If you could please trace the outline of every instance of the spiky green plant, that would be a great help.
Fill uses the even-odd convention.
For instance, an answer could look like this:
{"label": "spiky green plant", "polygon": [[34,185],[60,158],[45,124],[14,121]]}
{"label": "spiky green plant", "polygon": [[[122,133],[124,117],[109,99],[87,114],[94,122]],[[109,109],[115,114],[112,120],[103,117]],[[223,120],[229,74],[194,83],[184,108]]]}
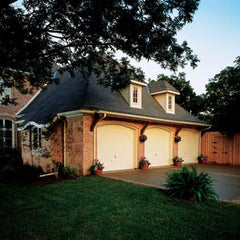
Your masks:
{"label": "spiky green plant", "polygon": [[166,184],[164,184],[168,193],[170,197],[176,197],[184,199],[198,201],[198,202],[207,201],[210,199],[217,200],[218,196],[214,189],[213,184],[213,182],[209,174],[205,172],[198,172],[195,166],[191,166],[191,171],[185,166],[183,166],[181,170],[176,170],[170,173],[165,173],[166,177]]}

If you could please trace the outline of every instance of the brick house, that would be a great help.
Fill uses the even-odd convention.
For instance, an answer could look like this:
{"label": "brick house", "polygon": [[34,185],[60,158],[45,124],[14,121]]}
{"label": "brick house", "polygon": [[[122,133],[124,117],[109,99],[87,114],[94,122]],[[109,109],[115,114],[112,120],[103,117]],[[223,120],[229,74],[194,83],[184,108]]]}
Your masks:
{"label": "brick house", "polygon": [[[47,171],[51,171],[53,161],[60,161],[66,166],[70,165],[78,168],[80,174],[84,175],[89,173],[88,170],[96,157],[105,165],[104,171],[131,169],[137,168],[141,157],[146,156],[152,163],[151,167],[155,167],[172,164],[172,158],[177,155],[184,158],[184,163],[192,163],[197,161],[201,146],[201,131],[209,126],[195,117],[175,103],[175,96],[180,93],[166,81],[152,83],[148,84],[131,80],[130,85],[121,91],[112,91],[109,87],[105,88],[97,83],[97,79],[94,74],[87,78],[82,76],[79,71],[73,77],[66,73],[59,76],[60,80],[58,84],[50,84],[25,108],[18,114],[21,115],[19,128],[21,132],[23,160],[36,165],[40,165]],[[141,135],[147,135],[146,142],[140,141]],[[175,141],[176,136],[182,137],[180,142]]]}
{"label": "brick house", "polygon": [[[0,95],[0,148],[5,147],[17,147],[19,143],[18,144],[17,129],[17,124],[15,123],[16,119],[16,115],[20,109],[22,109],[30,100],[33,96],[32,94],[22,94],[14,87],[11,88],[3,86],[3,82],[0,82],[0,88],[2,89],[2,93]],[[1,104],[2,100],[4,97],[8,97],[11,99],[15,99],[17,103],[17,105],[9,104],[7,105]]]}

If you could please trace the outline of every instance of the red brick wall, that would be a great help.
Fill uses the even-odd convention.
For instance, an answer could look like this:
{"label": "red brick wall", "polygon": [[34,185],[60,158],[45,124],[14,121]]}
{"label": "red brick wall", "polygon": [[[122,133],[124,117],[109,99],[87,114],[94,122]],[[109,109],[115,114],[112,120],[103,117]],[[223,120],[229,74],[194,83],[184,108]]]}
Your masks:
{"label": "red brick wall", "polygon": [[25,95],[20,93],[17,89],[13,88],[12,89],[12,98],[16,98],[17,105],[16,106],[11,104],[7,105],[1,105],[0,103],[0,117],[7,118],[11,120],[15,120],[15,114],[24,106],[28,103],[28,101],[35,95],[27,94]]}
{"label": "red brick wall", "polygon": [[66,160],[67,166],[71,166],[77,168],[80,174],[82,174],[83,170],[83,117],[81,116],[76,116],[78,117],[73,117],[67,118],[66,131]]}
{"label": "red brick wall", "polygon": [[47,140],[43,135],[42,138],[42,148],[39,150],[31,150],[30,145],[30,130],[26,130],[21,132],[21,145],[23,161],[25,163],[36,166],[41,166],[45,172],[52,172],[52,170],[54,166],[51,155],[50,144],[50,140]]}
{"label": "red brick wall", "polygon": [[56,162],[60,162],[63,163],[64,155],[64,135],[64,123],[62,122],[58,122],[53,130],[53,131],[50,138],[50,143],[51,145],[50,152],[52,160]]}
{"label": "red brick wall", "polygon": [[84,115],[83,118],[83,165],[82,174],[84,175],[89,174],[88,168],[89,169],[93,163],[94,155],[94,132],[92,131],[91,133],[90,129],[93,119],[93,115]]}

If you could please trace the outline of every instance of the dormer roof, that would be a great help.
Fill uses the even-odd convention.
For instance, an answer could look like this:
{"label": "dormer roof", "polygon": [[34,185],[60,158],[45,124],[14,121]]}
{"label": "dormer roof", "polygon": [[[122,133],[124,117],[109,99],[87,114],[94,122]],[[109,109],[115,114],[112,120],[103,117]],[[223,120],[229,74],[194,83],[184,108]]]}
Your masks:
{"label": "dormer roof", "polygon": [[158,81],[149,83],[148,88],[149,86],[150,95],[155,95],[165,93],[171,93],[177,95],[178,95],[181,93],[177,90],[171,85],[166,81],[164,80],[160,80],[162,81]]}
{"label": "dormer roof", "polygon": [[145,86],[146,88],[147,84],[146,83],[137,81],[136,80],[132,80],[131,79],[130,84],[133,84],[141,86]]}

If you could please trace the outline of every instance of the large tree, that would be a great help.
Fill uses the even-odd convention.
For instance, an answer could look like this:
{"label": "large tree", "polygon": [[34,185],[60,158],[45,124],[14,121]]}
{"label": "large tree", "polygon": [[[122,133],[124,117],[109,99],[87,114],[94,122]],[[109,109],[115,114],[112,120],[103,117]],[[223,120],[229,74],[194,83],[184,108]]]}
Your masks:
{"label": "large tree", "polygon": [[237,132],[240,132],[240,97],[240,57],[236,57],[235,64],[236,65],[227,67],[218,74],[215,75],[214,78],[210,79],[208,84],[206,86],[206,95],[207,109],[210,114],[210,119],[213,126],[215,130],[218,130],[229,135],[230,136]]}
{"label": "large tree", "polygon": [[178,73],[180,74],[176,75],[167,76],[163,74],[159,74],[157,77],[157,81],[161,81],[164,80],[168,82],[177,89],[180,93],[181,94],[176,96],[176,102],[194,115],[200,117],[200,118],[204,117],[200,114],[205,110],[204,100],[204,96],[202,95],[197,95],[192,87],[190,83],[190,81],[186,80],[186,78],[185,73]]}
{"label": "large tree", "polygon": [[201,0],[167,0],[163,1],[155,0],[46,0],[39,1],[33,0],[24,0],[20,9],[11,3],[15,0],[5,0],[0,2],[0,77],[9,85],[9,80],[13,80],[17,88],[22,89],[24,77],[27,75],[31,85],[36,86],[41,86],[46,82],[51,81],[52,63],[57,63],[65,69],[71,71],[80,66],[87,67],[89,73],[93,70],[98,74],[100,84],[109,85],[109,78],[113,79],[112,89],[117,89],[126,86],[133,73],[135,78],[143,78],[142,72],[133,68],[127,71],[128,61],[124,58],[121,65],[117,65],[112,59],[116,50],[120,50],[129,56],[138,60],[144,58],[156,61],[163,67],[175,70],[180,66],[190,63],[193,68],[199,60],[189,47],[185,41],[181,44],[177,42],[176,37],[177,32],[182,29],[185,24],[191,22]]}

